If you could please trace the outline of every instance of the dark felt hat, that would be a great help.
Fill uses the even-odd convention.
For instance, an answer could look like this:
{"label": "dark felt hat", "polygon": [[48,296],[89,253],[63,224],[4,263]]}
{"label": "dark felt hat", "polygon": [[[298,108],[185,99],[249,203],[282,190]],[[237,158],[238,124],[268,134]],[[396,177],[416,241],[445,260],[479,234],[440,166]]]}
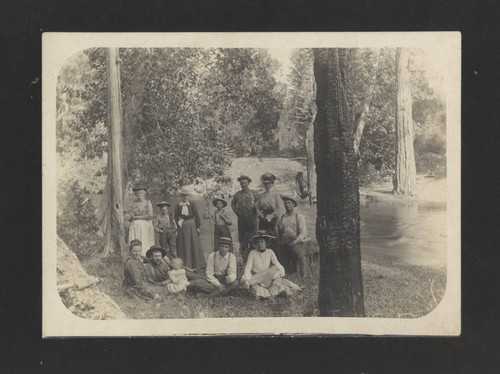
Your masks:
{"label": "dark felt hat", "polygon": [[271,235],[270,235],[264,230],[258,230],[260,231],[256,231],[256,232],[253,236],[252,234],[252,238],[256,239],[260,238],[264,238],[268,240],[269,239],[275,239],[275,237]]}
{"label": "dark felt hat", "polygon": [[249,177],[245,175],[241,175],[241,176],[237,178],[237,181],[241,182],[241,181],[246,179],[250,184],[252,181],[253,180]]}
{"label": "dark felt hat", "polygon": [[146,257],[150,257],[150,254],[151,256],[153,252],[160,251],[162,253],[162,257],[166,256],[167,252],[162,248],[156,245],[152,245],[148,251],[147,249],[146,256]]}
{"label": "dark felt hat", "polygon": [[219,244],[228,244],[230,246],[233,244],[231,239],[227,237],[220,237],[218,241],[216,242]]}
{"label": "dark felt hat", "polygon": [[216,206],[216,202],[219,201],[221,201],[222,202],[224,207],[228,206],[227,205],[227,202],[224,200],[220,198],[214,198],[212,202],[213,205]]}
{"label": "dark felt hat", "polygon": [[288,200],[293,202],[296,208],[298,204],[296,200],[289,196],[282,196],[282,199],[283,201]]}
{"label": "dark felt hat", "polygon": [[277,178],[274,174],[270,173],[267,172],[261,176],[261,181],[264,183],[274,183],[274,182]]}
{"label": "dark felt hat", "polygon": [[166,206],[170,206],[172,205],[168,202],[166,201],[162,201],[156,204],[159,207]]}
{"label": "dark felt hat", "polygon": [[135,192],[141,190],[146,190],[149,188],[143,185],[137,185],[133,187],[133,191]]}

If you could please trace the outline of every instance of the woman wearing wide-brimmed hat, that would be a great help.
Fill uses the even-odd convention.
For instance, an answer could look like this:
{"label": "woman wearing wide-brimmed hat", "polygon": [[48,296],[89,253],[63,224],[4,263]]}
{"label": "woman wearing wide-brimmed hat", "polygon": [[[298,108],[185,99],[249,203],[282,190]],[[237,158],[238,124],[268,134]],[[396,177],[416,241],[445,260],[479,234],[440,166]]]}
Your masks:
{"label": "woman wearing wide-brimmed hat", "polygon": [[158,234],[158,242],[159,246],[168,251],[173,258],[177,257],[177,246],[176,242],[177,238],[177,227],[173,213],[169,212],[170,203],[166,201],[162,201],[156,204],[161,210],[160,214],[157,215],[154,224],[154,229]]}
{"label": "woman wearing wide-brimmed hat", "polygon": [[142,185],[137,185],[132,188],[137,198],[132,204],[130,210],[129,221],[131,222],[129,230],[129,234],[128,238],[130,243],[132,240],[137,239],[142,243],[142,255],[144,256],[146,252],[151,246],[155,245],[154,227],[152,221],[153,217],[153,209],[151,201],[146,199],[146,193],[147,187]]}
{"label": "woman wearing wide-brimmed hat", "polygon": [[249,254],[247,263],[241,280],[246,288],[250,288],[257,298],[270,298],[278,295],[289,296],[295,292],[301,290],[301,287],[290,281],[284,278],[285,274],[285,270],[278,260],[275,253],[268,247],[268,242],[274,237],[261,230],[256,233],[253,237],[257,245],[257,249],[252,250]]}
{"label": "woman wearing wide-brimmed hat", "polygon": [[[266,173],[261,176],[261,180],[265,187],[265,191],[259,195],[256,206],[257,206],[257,212],[259,223],[258,230],[264,230],[269,234],[276,237],[276,227],[278,219],[285,211],[282,199],[280,194],[272,189],[277,176],[270,173]],[[273,240],[271,243],[271,247],[276,253],[277,249],[277,241]]]}
{"label": "woman wearing wide-brimmed hat", "polygon": [[206,265],[206,260],[202,248],[200,236],[200,232],[201,222],[197,207],[193,202],[189,201],[188,197],[190,193],[185,187],[180,191],[181,201],[176,205],[174,213],[175,221],[178,228],[178,255],[187,267],[195,269],[204,268]]}

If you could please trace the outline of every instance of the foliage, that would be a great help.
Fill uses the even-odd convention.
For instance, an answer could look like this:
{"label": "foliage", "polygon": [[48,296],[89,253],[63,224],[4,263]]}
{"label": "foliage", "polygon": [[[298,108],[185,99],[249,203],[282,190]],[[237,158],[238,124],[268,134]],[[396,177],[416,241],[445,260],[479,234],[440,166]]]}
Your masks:
{"label": "foliage", "polygon": [[306,134],[308,127],[312,122],[314,117],[315,105],[313,101],[314,78],[312,69],[313,55],[311,49],[295,49],[290,56],[291,67],[287,78],[288,86],[284,107],[280,119],[280,156],[305,157],[306,153]]}
{"label": "foliage", "polygon": [[[211,177],[221,175],[234,155],[271,155],[276,147],[275,133],[283,98],[280,93],[282,89],[274,78],[278,65],[264,49],[209,49],[175,48],[151,49],[130,48],[120,50],[123,109],[129,178],[133,181],[140,181],[165,192],[171,192],[199,177]],[[58,81],[58,151],[62,154],[73,153],[75,163],[105,158],[107,149],[107,100],[104,49],[88,49],[70,59],[62,69]],[[106,164],[101,162],[102,169],[92,171],[90,179],[106,175]]]}
{"label": "foliage", "polygon": [[[395,70],[395,49],[385,48],[383,49],[362,49],[354,50],[351,60],[351,78],[355,119],[359,115],[365,102],[369,99],[369,110],[362,139],[360,145],[360,182],[364,184],[392,175],[394,167],[394,156],[396,99],[397,85]],[[412,86],[412,115],[414,123],[414,141],[417,171],[422,172],[430,170],[423,165],[429,166],[427,155],[429,152],[444,156],[446,151],[446,128],[445,109],[443,101],[431,88],[429,82],[430,78],[424,57],[426,52],[422,50],[410,50]]]}
{"label": "foliage", "polygon": [[98,228],[96,224],[96,220],[95,209],[89,198],[86,198],[82,189],[77,180],[71,180],[58,184],[57,219],[57,234],[76,254],[80,258],[84,258],[89,257],[102,249],[102,239],[97,236]]}

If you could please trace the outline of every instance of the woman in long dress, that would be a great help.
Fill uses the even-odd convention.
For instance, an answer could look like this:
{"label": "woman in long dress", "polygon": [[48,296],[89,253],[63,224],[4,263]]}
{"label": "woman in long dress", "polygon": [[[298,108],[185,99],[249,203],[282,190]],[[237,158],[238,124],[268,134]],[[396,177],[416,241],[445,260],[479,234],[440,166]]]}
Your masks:
{"label": "woman in long dress", "polygon": [[132,204],[130,211],[130,218],[131,224],[129,230],[129,243],[135,239],[139,240],[142,244],[142,254],[144,257],[146,252],[151,246],[155,245],[155,238],[152,220],[154,218],[153,213],[153,209],[151,201],[146,199],[146,193],[147,187],[141,186],[135,186],[133,189],[137,199]]}
{"label": "woman in long dress", "polygon": [[188,198],[189,193],[184,187],[181,192],[181,201],[175,208],[174,215],[178,230],[178,254],[186,266],[194,269],[198,269],[206,267],[206,260],[201,246],[200,231],[201,222],[197,207]]}
{"label": "woman in long dress", "polygon": [[[259,224],[259,230],[263,230],[273,237],[277,237],[277,223],[278,219],[284,212],[284,206],[280,194],[272,189],[276,176],[270,173],[266,173],[261,176],[261,180],[265,187],[265,191],[259,196],[256,205]],[[270,241],[270,247],[277,253],[278,246],[276,238]]]}
{"label": "woman in long dress", "polygon": [[285,270],[278,260],[275,253],[271,249],[267,248],[267,240],[274,238],[263,231],[258,231],[253,237],[256,241],[257,245],[257,249],[252,250],[249,254],[247,263],[241,280],[245,288],[250,288],[257,298],[270,298],[278,295],[289,296],[302,289],[302,288],[289,280],[285,279]]}

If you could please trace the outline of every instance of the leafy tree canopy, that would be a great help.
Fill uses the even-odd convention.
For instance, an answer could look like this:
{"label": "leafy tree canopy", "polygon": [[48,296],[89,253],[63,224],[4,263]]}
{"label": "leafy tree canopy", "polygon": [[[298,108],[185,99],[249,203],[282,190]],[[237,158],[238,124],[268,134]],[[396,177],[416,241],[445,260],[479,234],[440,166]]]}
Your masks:
{"label": "leafy tree canopy", "polygon": [[[283,98],[283,89],[273,77],[280,65],[264,49],[206,49],[182,48],[141,49],[120,49],[120,70],[129,177],[133,181],[140,181],[168,192],[192,182],[194,178],[220,176],[235,155],[269,155],[276,146],[275,135]],[[107,106],[106,73],[103,49],[90,49],[77,54],[65,64],[58,78],[57,110],[58,152],[73,154],[72,161],[79,162],[105,158],[107,151]],[[105,162],[100,162],[101,170],[90,170],[96,178],[106,175]],[[96,187],[86,184],[86,189],[95,191]]]}

